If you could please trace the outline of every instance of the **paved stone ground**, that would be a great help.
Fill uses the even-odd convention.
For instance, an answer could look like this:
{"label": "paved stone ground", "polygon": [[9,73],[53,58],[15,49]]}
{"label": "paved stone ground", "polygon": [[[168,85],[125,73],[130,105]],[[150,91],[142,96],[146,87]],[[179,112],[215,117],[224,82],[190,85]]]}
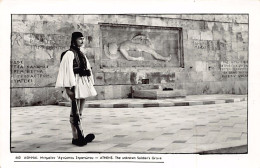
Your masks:
{"label": "paved stone ground", "polygon": [[[80,152],[131,153],[194,153],[238,146],[247,145],[247,101],[230,103],[190,106],[161,107],[139,108],[85,108],[83,114],[83,125],[85,134],[91,132],[96,135],[96,139],[92,142],[83,147],[78,147],[71,144],[71,130],[69,122],[69,117],[70,107],[60,106],[42,106],[20,107],[11,108],[11,152]],[[238,150],[234,153],[241,153]]]}

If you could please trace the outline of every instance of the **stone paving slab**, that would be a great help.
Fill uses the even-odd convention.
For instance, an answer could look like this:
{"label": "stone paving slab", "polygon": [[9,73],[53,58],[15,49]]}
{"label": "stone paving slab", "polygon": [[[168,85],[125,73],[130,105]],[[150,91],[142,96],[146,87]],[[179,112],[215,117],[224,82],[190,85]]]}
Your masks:
{"label": "stone paving slab", "polygon": [[107,153],[112,153],[116,152],[125,153],[197,153],[225,148],[247,145],[247,101],[230,103],[189,106],[161,107],[139,108],[85,108],[83,112],[83,126],[85,134],[92,132],[96,135],[96,139],[92,142],[83,147],[78,147],[71,144],[72,135],[69,120],[70,107],[62,106],[43,106],[15,107],[11,108],[11,152],[84,152]]}
{"label": "stone paving slab", "polygon": [[[187,98],[169,99],[160,99],[156,100],[146,99],[121,99],[99,100],[95,100],[87,101],[85,105],[86,108],[138,108],[157,107],[161,107],[182,106],[189,106],[202,105],[215,104],[232,103],[236,102],[247,101],[247,95],[230,95],[226,94],[228,95],[192,95],[185,97]],[[68,107],[70,106],[70,102],[59,102],[59,105]]]}

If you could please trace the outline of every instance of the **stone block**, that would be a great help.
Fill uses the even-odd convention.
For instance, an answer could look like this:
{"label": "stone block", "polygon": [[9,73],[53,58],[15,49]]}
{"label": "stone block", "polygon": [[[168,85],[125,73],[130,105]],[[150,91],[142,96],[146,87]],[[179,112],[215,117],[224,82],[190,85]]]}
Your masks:
{"label": "stone block", "polygon": [[238,59],[241,61],[247,61],[248,59],[248,51],[239,51],[237,54]]}
{"label": "stone block", "polygon": [[214,22],[205,22],[205,32],[207,30],[208,31],[212,31],[213,30]]}
{"label": "stone block", "polygon": [[117,20],[116,23],[121,24],[128,24],[135,25],[137,23],[137,19],[135,15],[117,15],[114,17],[118,17],[115,19]]}
{"label": "stone block", "polygon": [[95,88],[97,92],[97,94],[96,99],[99,100],[104,100],[105,98],[105,87],[103,86],[95,86]]}
{"label": "stone block", "polygon": [[185,82],[190,81],[191,76],[190,73],[191,72],[177,72],[176,71],[175,76],[176,74],[175,81],[180,83],[181,82]]}
{"label": "stone block", "polygon": [[213,35],[212,31],[202,31],[201,34],[201,40],[213,40]]}
{"label": "stone block", "polygon": [[248,18],[250,17],[246,14],[242,14],[244,15],[231,15],[230,18],[232,18],[233,22],[238,23],[249,23]]}
{"label": "stone block", "polygon": [[171,15],[164,14],[160,16],[170,18],[175,18],[180,19],[181,17],[181,15],[175,15],[171,14]]}
{"label": "stone block", "polygon": [[150,26],[167,26],[167,22],[165,21],[168,19],[160,18],[152,18],[152,25]]}
{"label": "stone block", "polygon": [[248,49],[248,44],[246,43],[244,43],[240,41],[238,41],[237,44],[237,50],[238,52],[243,51],[247,51]]}
{"label": "stone block", "polygon": [[136,18],[136,24],[139,25],[152,25],[152,19],[148,17],[137,15]]}
{"label": "stone block", "polygon": [[210,86],[209,88],[210,83],[208,82],[200,82],[196,83],[196,93],[199,94],[209,94],[210,92]]}
{"label": "stone block", "polygon": [[99,15],[84,15],[84,23],[89,24],[97,24],[101,21],[102,22],[101,18],[100,20],[101,16]]}
{"label": "stone block", "polygon": [[196,95],[197,93],[197,88],[196,90],[197,86],[197,83],[195,82],[187,82],[186,84],[185,82],[184,88],[185,86],[184,90],[185,90],[187,95]]}
{"label": "stone block", "polygon": [[174,82],[175,80],[175,74],[174,72],[172,73],[155,72],[147,72],[146,74],[146,78],[150,80],[148,81],[152,84],[160,83],[164,82],[162,83],[167,83]]}
{"label": "stone block", "polygon": [[106,59],[102,59],[101,62],[101,68],[109,68],[118,67],[118,61],[114,60]]}
{"label": "stone block", "polygon": [[193,30],[193,25],[191,21],[187,20],[180,20],[179,24],[181,25],[178,25],[184,29],[189,30]]}
{"label": "stone block", "polygon": [[217,41],[218,40],[222,40],[223,38],[222,32],[217,31],[213,31],[213,40]]}
{"label": "stone block", "polygon": [[249,40],[249,33],[247,32],[241,32],[242,36],[244,42],[248,42]]}
{"label": "stone block", "polygon": [[209,71],[207,72],[203,72],[203,81],[207,82],[218,81],[222,80],[222,77],[221,72],[217,71]]}
{"label": "stone block", "polygon": [[226,42],[231,42],[232,40],[232,34],[230,32],[226,31],[225,31],[223,32],[222,33],[222,39]]}
{"label": "stone block", "polygon": [[13,14],[11,19],[13,20],[11,21],[18,21],[16,20],[22,21],[23,20],[27,20],[27,16],[29,15],[25,15]]}
{"label": "stone block", "polygon": [[104,73],[102,72],[98,72],[94,74],[95,80],[94,78],[95,82],[95,85],[104,85],[105,84],[104,77]]}
{"label": "stone block", "polygon": [[49,97],[47,97],[47,89],[50,89],[48,88],[25,88],[24,90],[24,94],[23,99],[25,103],[25,106],[38,105],[43,105],[47,104],[47,99],[48,101]]}
{"label": "stone block", "polygon": [[236,33],[231,32],[231,36],[232,40],[231,38],[232,42],[236,42],[237,41],[237,37]]}
{"label": "stone block", "polygon": [[[238,52],[233,52],[235,51],[231,52],[227,52],[226,55],[225,59],[228,61],[233,61],[231,60],[235,61],[233,60],[238,60]],[[224,61],[223,58],[222,61]]]}
{"label": "stone block", "polygon": [[208,64],[207,70],[210,71],[220,71],[220,66],[221,66],[219,61],[209,61],[207,62]]}
{"label": "stone block", "polygon": [[161,86],[162,85],[156,84],[140,84],[136,85],[132,85],[131,87],[132,91],[145,90],[149,90],[156,89],[154,90],[162,89]]}
{"label": "stone block", "polygon": [[36,59],[40,61],[51,61],[54,57],[54,52],[53,47],[36,47],[35,50],[35,58],[33,59]]}
{"label": "stone block", "polygon": [[212,94],[224,94],[222,82],[210,82],[209,85],[209,93]]}
{"label": "stone block", "polygon": [[110,86],[103,86],[104,88],[104,98],[107,99],[113,99],[114,95],[113,86],[112,85]]}
{"label": "stone block", "polygon": [[248,24],[241,24],[233,23],[232,26],[232,32],[236,33],[237,32],[248,32]]}
{"label": "stone block", "polygon": [[243,41],[242,34],[241,32],[237,32],[236,35],[236,39],[238,42],[242,42]]}
{"label": "stone block", "polygon": [[224,31],[224,29],[222,25],[222,23],[216,22],[214,22],[214,26],[212,27],[212,31]]}
{"label": "stone block", "polygon": [[213,51],[209,50],[208,53],[208,55],[207,60],[210,61],[219,60],[219,58],[215,51]]}
{"label": "stone block", "polygon": [[81,50],[83,51],[82,52],[87,56],[88,60],[95,60],[95,48],[85,48]]}
{"label": "stone block", "polygon": [[181,90],[185,88],[185,83],[179,82],[175,82],[175,89],[180,89]]}
{"label": "stone block", "polygon": [[188,40],[188,30],[184,30],[182,31],[183,35],[183,40],[186,41]]}
{"label": "stone block", "polygon": [[180,24],[180,20],[178,19],[168,19],[168,23],[167,23],[169,27],[181,27]]}
{"label": "stone block", "polygon": [[47,105],[52,104],[58,104],[59,101],[62,100],[62,93],[60,89],[56,89],[55,87],[50,87],[46,89],[47,93],[46,94],[47,98],[46,99],[46,103]]}
{"label": "stone block", "polygon": [[232,40],[232,51],[233,51],[237,52],[238,50],[238,46],[237,42],[233,42]]}
{"label": "stone block", "polygon": [[23,45],[16,45],[14,44],[11,49],[12,49],[12,60],[19,60],[21,61],[24,60],[22,61],[26,60],[30,60],[34,59],[36,50],[34,47]]}
{"label": "stone block", "polygon": [[[46,22],[45,26],[43,22],[42,21],[42,26],[40,23],[39,26],[39,30],[37,31],[42,32],[44,32],[48,34],[52,34],[52,33],[55,34],[70,35],[70,37],[72,33],[76,31],[82,31],[82,27],[81,26],[79,30],[77,27],[78,25],[76,23],[64,22],[63,23],[63,24],[58,23],[54,22]],[[52,26],[52,32],[50,32],[48,33],[48,28],[49,30]],[[85,32],[82,33],[85,34]]]}
{"label": "stone block", "polygon": [[[74,23],[83,23],[84,19],[84,15],[73,15],[67,14],[69,15],[40,15],[40,19],[43,21],[56,22],[65,22],[63,21]],[[38,18],[37,19],[38,21]]]}
{"label": "stone block", "polygon": [[131,84],[130,75],[130,73],[124,72],[104,72],[104,80],[106,85],[115,84]]}
{"label": "stone block", "polygon": [[149,72],[151,73],[146,73],[147,80],[148,79],[149,79],[149,83],[154,84],[161,83],[161,73],[159,72]]}
{"label": "stone block", "polygon": [[229,27],[230,23],[221,23],[222,25],[223,31],[229,31]]}
{"label": "stone block", "polygon": [[226,50],[227,52],[231,52],[232,50],[232,42],[226,42]]}
{"label": "stone block", "polygon": [[117,23],[117,15],[111,15],[105,14],[107,15],[100,15],[100,20],[102,20],[102,22],[109,23]]}
{"label": "stone block", "polygon": [[203,61],[196,61],[195,64],[195,71],[197,72],[201,72],[206,71],[208,66],[207,62]]}
{"label": "stone block", "polygon": [[235,81],[234,90],[235,90],[235,94],[239,94],[239,95],[243,94],[247,94],[248,92],[248,85],[247,80],[243,81]]}
{"label": "stone block", "polygon": [[192,19],[192,15],[188,15],[182,14],[181,17],[181,19],[187,19],[191,20]]}
{"label": "stone block", "polygon": [[203,20],[208,21],[215,21],[215,15],[201,15],[203,16]]}
{"label": "stone block", "polygon": [[205,21],[197,21],[196,24],[197,22],[199,26],[199,30],[203,31],[207,31],[208,30],[208,26]]}
{"label": "stone block", "polygon": [[69,48],[69,47],[71,43],[71,34],[67,34],[69,35],[49,35],[52,37],[49,39],[54,41],[52,42],[51,41],[48,43],[51,43],[57,48],[66,47],[64,48]]}
{"label": "stone block", "polygon": [[25,106],[24,97],[23,99],[24,95],[24,88],[11,88],[10,92],[11,96],[10,94],[11,97],[10,102],[11,107],[18,107]]}
{"label": "stone block", "polygon": [[36,21],[40,21],[57,22],[65,22],[63,21],[72,22],[83,22],[83,15],[54,15],[48,14],[46,15],[27,15],[27,19],[30,20]]}
{"label": "stone block", "polygon": [[23,20],[24,21],[19,20],[16,20],[12,21],[12,32],[27,33],[33,33],[35,30],[35,23],[31,21],[27,21]]}
{"label": "stone block", "polygon": [[131,98],[131,85],[122,85],[120,86],[121,88],[121,98]]}
{"label": "stone block", "polygon": [[122,90],[120,89],[122,89],[121,85],[114,85],[112,86],[113,94],[113,99],[118,99],[122,98]]}
{"label": "stone block", "polygon": [[89,40],[90,42],[90,47],[94,48],[95,47],[100,47],[100,31],[101,31],[98,25],[94,25],[92,33],[92,35],[88,35],[88,37],[91,37],[91,40]]}
{"label": "stone block", "polygon": [[134,98],[138,98],[153,99],[171,98],[175,98],[184,97],[186,96],[186,92],[184,90],[180,90],[174,89],[176,90],[168,91],[157,90],[153,89],[155,90],[138,90],[134,91],[133,96]]}
{"label": "stone block", "polygon": [[[75,28],[74,24],[73,23],[69,23],[67,22],[63,24],[57,23],[58,22],[44,21],[39,21],[35,22],[35,28],[34,32],[31,33],[42,34],[62,34],[66,35],[70,34],[71,36],[71,34]],[[66,26],[63,25],[69,25],[72,27],[67,27],[67,28],[71,30],[69,31],[63,27],[65,27]],[[61,32],[61,30],[66,30],[65,32]]]}
{"label": "stone block", "polygon": [[188,36],[188,39],[191,40],[200,40],[200,31],[198,30],[188,30],[188,34],[187,32]]}
{"label": "stone block", "polygon": [[192,72],[176,72],[176,82],[200,82],[203,80],[202,76],[203,78],[202,72],[194,72],[190,71]]}
{"label": "stone block", "polygon": [[94,57],[95,63],[100,63],[102,57],[102,53],[100,49],[101,48],[94,48]]}
{"label": "stone block", "polygon": [[235,81],[228,80],[230,81],[222,81],[222,86],[223,94],[235,94],[235,88],[234,90]]}
{"label": "stone block", "polygon": [[191,19],[194,20],[203,20],[203,15],[199,14],[201,15],[193,15],[195,14],[191,15]]}
{"label": "stone block", "polygon": [[229,15],[215,15],[215,21],[220,22],[232,22],[232,18],[229,17]]}
{"label": "stone block", "polygon": [[203,21],[193,21],[189,23],[188,26],[193,30],[205,30],[205,22]]}

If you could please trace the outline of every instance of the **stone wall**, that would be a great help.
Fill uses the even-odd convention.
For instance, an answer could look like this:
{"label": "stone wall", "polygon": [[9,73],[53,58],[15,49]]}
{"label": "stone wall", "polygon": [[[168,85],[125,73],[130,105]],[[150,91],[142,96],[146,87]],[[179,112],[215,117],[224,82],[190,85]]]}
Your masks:
{"label": "stone wall", "polygon": [[[248,15],[12,15],[11,86],[11,106],[17,106],[50,104],[54,104],[61,100],[60,90],[54,88],[56,80],[59,64],[60,54],[69,47],[70,41],[71,33],[75,31],[80,31],[84,33],[86,41],[84,51],[88,57],[92,66],[95,78],[95,86],[98,92],[97,96],[90,99],[99,99],[126,98],[130,96],[131,90],[131,86],[141,84],[142,79],[149,79],[150,84],[160,84],[164,86],[169,86],[178,89],[185,89],[188,94],[247,94],[248,48]],[[170,45],[164,42],[165,46],[177,46],[177,52],[170,48],[168,53],[180,54],[169,62],[154,59],[151,55],[140,52],[142,57],[146,58],[142,61],[132,61],[126,60],[121,54],[116,60],[106,57],[104,53],[104,32],[101,28],[101,24],[122,25],[144,27],[142,32],[147,34],[149,27],[155,27],[157,32],[162,29],[161,36],[165,38],[163,28],[172,28],[180,31],[173,40],[178,41],[178,45],[169,40]],[[161,52],[159,48],[161,47],[157,41],[155,46],[156,50],[164,56],[168,52]],[[155,34],[156,39],[161,34]],[[121,40],[118,37],[114,39]]]}

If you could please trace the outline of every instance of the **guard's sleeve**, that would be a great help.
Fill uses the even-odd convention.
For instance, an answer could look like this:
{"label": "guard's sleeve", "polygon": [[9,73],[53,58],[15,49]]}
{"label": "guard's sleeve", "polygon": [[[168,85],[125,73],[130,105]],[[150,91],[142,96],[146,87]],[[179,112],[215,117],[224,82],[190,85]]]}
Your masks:
{"label": "guard's sleeve", "polygon": [[56,85],[55,87],[57,88],[60,87],[71,87],[76,85],[75,75],[73,71],[73,65],[74,53],[71,51],[67,51],[63,57],[62,61],[61,61],[57,78]]}

